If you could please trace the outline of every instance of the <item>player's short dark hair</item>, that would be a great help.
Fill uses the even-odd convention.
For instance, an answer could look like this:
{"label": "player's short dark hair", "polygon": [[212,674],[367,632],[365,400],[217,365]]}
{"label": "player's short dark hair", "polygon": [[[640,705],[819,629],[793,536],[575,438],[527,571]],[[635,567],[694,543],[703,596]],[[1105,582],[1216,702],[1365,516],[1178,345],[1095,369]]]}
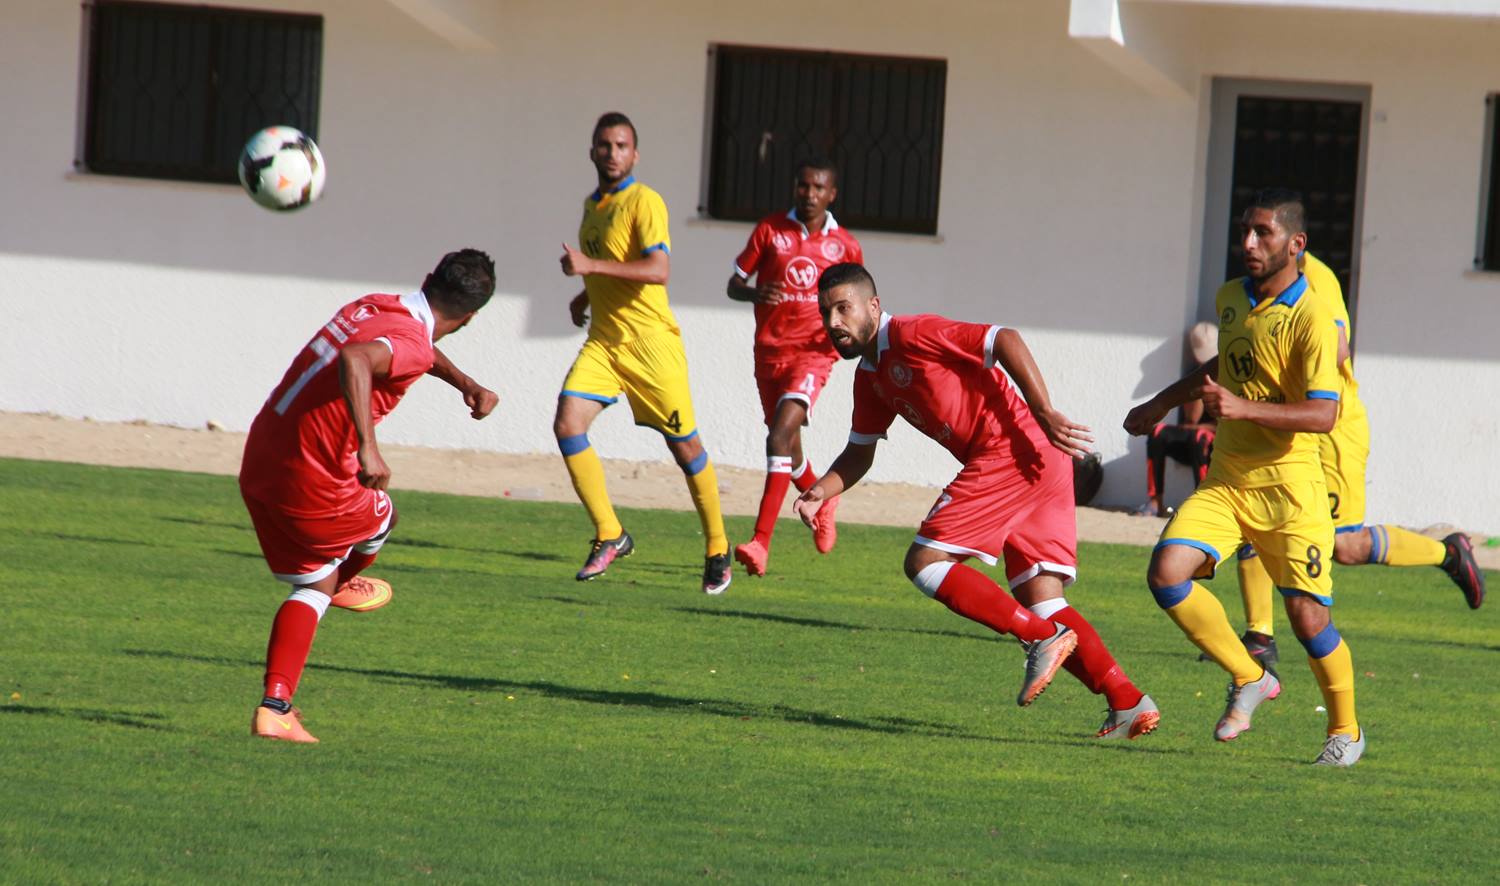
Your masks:
{"label": "player's short dark hair", "polygon": [[873,278],[863,265],[849,261],[829,266],[820,276],[818,283],[819,292],[823,293],[842,285],[851,284],[867,284],[872,294],[878,294]]}
{"label": "player's short dark hair", "polygon": [[1305,208],[1301,193],[1293,189],[1282,187],[1263,188],[1255,193],[1246,208],[1247,212],[1254,209],[1265,209],[1273,212],[1278,222],[1290,236],[1306,231]]}
{"label": "player's short dark hair", "polygon": [[826,155],[816,154],[804,158],[798,162],[794,170],[794,180],[799,179],[804,170],[828,171],[836,186],[838,179],[838,169],[835,163]]}
{"label": "player's short dark hair", "polygon": [[638,137],[636,129],[628,116],[618,111],[611,111],[603,114],[597,120],[591,136],[591,142],[598,137],[599,133],[605,129],[620,126],[625,126],[629,128],[632,134],[632,143],[638,147]]}
{"label": "player's short dark hair", "polygon": [[494,264],[488,253],[472,248],[465,248],[445,255],[423,283],[423,291],[436,309],[449,317],[458,317],[479,310],[490,300],[496,286]]}

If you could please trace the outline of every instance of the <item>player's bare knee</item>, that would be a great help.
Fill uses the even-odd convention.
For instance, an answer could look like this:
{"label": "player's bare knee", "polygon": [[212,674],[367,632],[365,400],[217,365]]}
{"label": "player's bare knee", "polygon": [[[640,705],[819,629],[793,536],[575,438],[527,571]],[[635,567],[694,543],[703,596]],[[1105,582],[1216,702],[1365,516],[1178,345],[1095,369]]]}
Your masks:
{"label": "player's bare knee", "polygon": [[684,440],[667,439],[667,446],[677,464],[686,471],[700,460],[706,458],[706,451],[703,446],[700,438],[696,433]]}
{"label": "player's bare knee", "polygon": [[904,572],[908,579],[915,581],[919,573],[927,566],[938,563],[957,563],[957,559],[950,554],[922,544],[913,543],[908,549],[904,563]]}
{"label": "player's bare knee", "polygon": [[1335,537],[1334,558],[1337,563],[1344,565],[1358,565],[1368,562],[1371,550],[1372,544],[1368,529],[1362,529],[1356,532],[1341,533]]}
{"label": "player's bare knee", "polygon": [[1288,594],[1284,599],[1289,624],[1294,634],[1301,640],[1305,641],[1318,637],[1331,623],[1329,608],[1316,598],[1303,594]]}

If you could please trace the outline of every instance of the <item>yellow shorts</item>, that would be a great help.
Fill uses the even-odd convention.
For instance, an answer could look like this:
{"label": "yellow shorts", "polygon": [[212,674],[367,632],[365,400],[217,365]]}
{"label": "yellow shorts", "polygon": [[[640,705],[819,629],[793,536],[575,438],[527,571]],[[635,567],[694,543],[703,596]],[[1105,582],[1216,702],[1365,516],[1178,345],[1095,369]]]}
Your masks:
{"label": "yellow shorts", "polygon": [[673,332],[664,332],[612,346],[590,339],[584,343],[563,383],[561,394],[613,404],[623,392],[629,401],[636,424],[656,429],[670,440],[682,440],[693,436],[697,431],[689,387],[687,364],[680,336]]}
{"label": "yellow shorts", "polygon": [[1211,578],[1219,561],[1246,539],[1255,549],[1276,586],[1284,594],[1306,594],[1329,606],[1332,602],[1331,574],[1334,528],[1326,506],[1326,491],[1322,481],[1309,481],[1241,490],[1213,480],[1202,485],[1185,501],[1163,531],[1157,547],[1179,544],[1200,549],[1213,558],[1195,578]]}
{"label": "yellow shorts", "polygon": [[1349,420],[1341,418],[1331,432],[1320,436],[1320,456],[1323,467],[1332,519],[1338,533],[1358,531],[1365,525],[1365,475],[1369,449],[1369,427],[1367,418],[1361,415]]}

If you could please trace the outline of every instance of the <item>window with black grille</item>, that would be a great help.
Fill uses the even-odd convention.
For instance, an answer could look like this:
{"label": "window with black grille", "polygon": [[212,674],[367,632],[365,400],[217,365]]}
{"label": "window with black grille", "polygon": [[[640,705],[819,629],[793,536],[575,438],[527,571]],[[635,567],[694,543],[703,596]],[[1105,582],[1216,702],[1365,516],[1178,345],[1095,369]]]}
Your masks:
{"label": "window with black grille", "polygon": [[1486,98],[1486,142],[1483,204],[1482,229],[1475,264],[1483,270],[1500,271],[1500,94],[1492,93]]}
{"label": "window with black grille", "polygon": [[832,208],[841,224],[856,228],[930,234],[937,231],[947,64],[946,60],[861,55],[719,45],[710,48],[714,76],[710,161],[706,214],[720,219],[755,220],[789,205],[794,168],[801,159],[818,154],[831,158],[839,168],[838,199]]}
{"label": "window with black grille", "polygon": [[96,0],[87,12],[89,60],[82,167],[94,172],[168,179],[226,182],[237,181],[236,160],[248,136],[269,125],[289,124],[317,138],[323,21],[321,16],[184,5]]}

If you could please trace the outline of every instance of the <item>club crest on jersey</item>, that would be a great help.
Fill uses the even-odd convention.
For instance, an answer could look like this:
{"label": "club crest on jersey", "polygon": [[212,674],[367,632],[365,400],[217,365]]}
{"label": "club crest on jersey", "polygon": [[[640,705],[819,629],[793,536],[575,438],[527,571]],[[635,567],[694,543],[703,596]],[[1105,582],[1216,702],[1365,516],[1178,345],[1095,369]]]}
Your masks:
{"label": "club crest on jersey", "polygon": [[783,232],[776,232],[771,239],[774,247],[777,252],[789,252],[794,249],[795,244],[790,235]]}
{"label": "club crest on jersey", "polygon": [[1250,341],[1245,338],[1237,338],[1230,343],[1224,351],[1225,363],[1231,378],[1242,383],[1252,380],[1256,374],[1256,364]]}
{"label": "club crest on jersey", "polygon": [[822,243],[820,248],[824,257],[830,261],[835,262],[840,262],[844,257],[846,251],[844,245],[841,241],[834,239],[825,239]]}
{"label": "club crest on jersey", "polygon": [[890,377],[894,384],[901,388],[905,388],[909,386],[912,380],[912,373],[909,367],[899,362],[895,362],[890,366],[889,371]]}
{"label": "club crest on jersey", "polygon": [[921,412],[912,404],[904,399],[897,398],[893,400],[892,404],[913,427],[920,429],[924,427],[925,423],[925,418]]}
{"label": "club crest on jersey", "polygon": [[819,274],[816,264],[810,259],[804,256],[799,256],[788,263],[785,273],[786,282],[790,287],[801,290],[808,290],[816,287]]}
{"label": "club crest on jersey", "polygon": [[391,504],[390,500],[387,494],[381,491],[377,491],[373,507],[374,515],[378,517],[382,517],[390,510]]}
{"label": "club crest on jersey", "polygon": [[353,322],[358,323],[370,319],[378,313],[378,308],[372,305],[366,304],[360,306],[353,314],[351,318]]}
{"label": "club crest on jersey", "polygon": [[1220,320],[1220,325],[1221,329],[1228,328],[1234,322],[1236,315],[1235,309],[1231,306],[1226,306],[1223,310]]}

